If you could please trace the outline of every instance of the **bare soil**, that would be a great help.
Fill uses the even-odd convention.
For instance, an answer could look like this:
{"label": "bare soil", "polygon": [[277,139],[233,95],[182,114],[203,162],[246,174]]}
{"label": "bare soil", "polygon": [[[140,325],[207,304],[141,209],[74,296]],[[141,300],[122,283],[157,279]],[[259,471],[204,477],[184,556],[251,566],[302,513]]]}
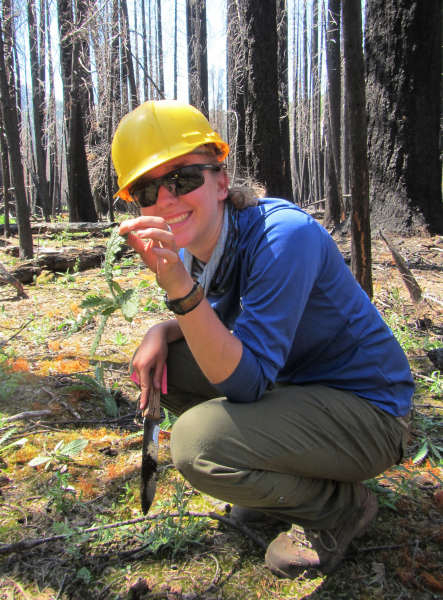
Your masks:
{"label": "bare soil", "polygon": [[[264,552],[251,538],[215,520],[162,519],[171,529],[155,529],[155,523],[142,522],[88,534],[81,533],[86,528],[141,518],[139,491],[142,426],[136,410],[138,391],[127,375],[129,360],[150,326],[169,317],[154,279],[136,258],[126,256],[116,265],[115,278],[124,289],[145,283],[141,293],[142,309],[132,323],[127,323],[119,313],[112,314],[95,357],[88,356],[98,323],[92,320],[68,337],[68,331],[83,312],[79,305],[86,294],[99,290],[109,294],[99,268],[71,274],[43,274],[34,283],[25,285],[27,298],[18,298],[12,286],[0,286],[0,394],[0,414],[4,418],[29,410],[51,410],[50,416],[0,424],[0,543],[6,544],[68,532],[68,538],[0,556],[0,598],[79,599],[137,598],[202,599],[309,599],[443,598],[443,508],[442,469],[443,443],[442,382],[426,353],[433,347],[443,347],[443,238],[392,238],[409,265],[427,300],[414,307],[384,241],[373,239],[374,302],[406,350],[417,384],[408,454],[400,469],[394,469],[368,484],[377,492],[381,505],[377,522],[357,541],[352,543],[345,560],[336,572],[328,576],[294,581],[276,579],[264,566]],[[155,506],[150,512],[167,514],[185,506],[189,511],[228,513],[227,505],[190,489],[171,465],[167,425],[160,441],[159,476]],[[102,365],[107,389],[114,387],[119,416],[112,418],[106,413],[102,396],[87,389],[68,389],[82,374],[93,377],[95,367]],[[80,437],[89,441],[85,449],[70,460],[55,459],[50,466],[31,467],[28,463],[37,456],[50,456],[59,441],[65,444]],[[39,247],[90,247],[103,243],[103,235],[45,235],[39,237]],[[347,261],[350,257],[350,237],[337,235],[335,240]],[[284,528],[277,526],[255,532],[268,543]],[[0,248],[0,262],[9,269],[18,262]],[[162,537],[170,544],[153,553],[152,540]],[[1,451],[9,443],[26,436],[26,444]],[[8,442],[1,438],[16,427]]]}

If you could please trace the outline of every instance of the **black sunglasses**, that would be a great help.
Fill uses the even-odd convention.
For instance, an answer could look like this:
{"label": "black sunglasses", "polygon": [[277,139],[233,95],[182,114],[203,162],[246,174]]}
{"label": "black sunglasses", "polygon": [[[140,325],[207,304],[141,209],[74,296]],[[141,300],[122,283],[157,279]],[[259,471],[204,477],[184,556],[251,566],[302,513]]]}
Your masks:
{"label": "black sunglasses", "polygon": [[149,180],[140,179],[131,186],[128,191],[133,201],[137,203],[140,207],[150,207],[156,204],[160,186],[166,187],[170,193],[179,196],[187,194],[195,190],[204,185],[205,180],[203,171],[208,169],[220,171],[221,167],[217,165],[205,164],[194,164],[192,165],[184,166],[170,172],[158,178]]}

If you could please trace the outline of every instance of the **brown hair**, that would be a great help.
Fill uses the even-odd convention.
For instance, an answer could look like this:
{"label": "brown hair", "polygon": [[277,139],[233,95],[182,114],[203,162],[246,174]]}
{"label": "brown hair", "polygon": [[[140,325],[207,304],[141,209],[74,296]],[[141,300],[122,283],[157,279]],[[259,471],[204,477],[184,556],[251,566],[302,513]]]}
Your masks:
{"label": "brown hair", "polygon": [[[246,178],[244,183],[231,186],[228,190],[228,194],[226,201],[234,206],[237,210],[243,210],[249,207],[257,206],[258,202],[258,199],[265,195],[265,190],[257,183]],[[206,144],[196,149],[192,153],[205,155],[210,163],[218,164],[222,170],[227,168],[225,163],[220,163],[218,157],[223,154],[216,144]]]}

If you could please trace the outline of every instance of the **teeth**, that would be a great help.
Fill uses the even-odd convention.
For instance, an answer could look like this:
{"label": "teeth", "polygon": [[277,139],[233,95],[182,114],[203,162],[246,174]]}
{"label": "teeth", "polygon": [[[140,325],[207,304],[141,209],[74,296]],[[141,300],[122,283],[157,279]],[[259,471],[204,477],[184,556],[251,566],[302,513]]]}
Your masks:
{"label": "teeth", "polygon": [[179,223],[183,221],[188,217],[190,213],[185,213],[173,219],[169,220],[167,220],[167,224],[169,225]]}

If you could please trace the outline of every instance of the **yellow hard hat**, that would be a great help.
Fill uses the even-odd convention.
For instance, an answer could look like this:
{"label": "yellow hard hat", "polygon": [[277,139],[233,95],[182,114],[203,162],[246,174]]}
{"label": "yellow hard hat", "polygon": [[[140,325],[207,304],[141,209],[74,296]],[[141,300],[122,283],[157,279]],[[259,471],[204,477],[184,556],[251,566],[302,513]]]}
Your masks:
{"label": "yellow hard hat", "polygon": [[218,133],[214,132],[206,118],[194,107],[186,103],[174,100],[162,100],[158,101],[147,101],[126,115],[121,121],[114,136],[112,147],[112,158],[118,178],[119,191],[114,195],[128,201],[131,200],[127,190],[130,185],[142,175],[148,171],[170,160],[190,153],[197,148],[205,144],[215,144],[221,153],[216,155],[218,160],[222,162],[229,152],[229,147],[222,139]]}

